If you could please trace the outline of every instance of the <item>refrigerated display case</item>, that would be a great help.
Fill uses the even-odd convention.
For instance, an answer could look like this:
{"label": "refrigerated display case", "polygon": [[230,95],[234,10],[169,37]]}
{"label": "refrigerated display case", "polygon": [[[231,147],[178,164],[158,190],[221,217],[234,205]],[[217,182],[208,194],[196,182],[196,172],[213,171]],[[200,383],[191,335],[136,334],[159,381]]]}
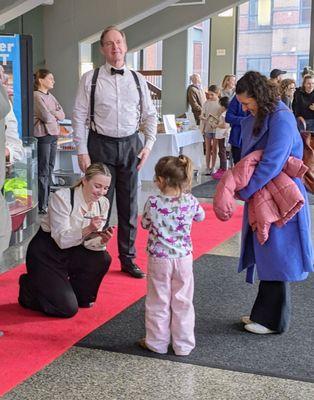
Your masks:
{"label": "refrigerated display case", "polygon": [[6,176],[3,190],[5,199],[7,203],[11,217],[12,223],[12,234],[10,244],[16,244],[24,240],[28,235],[31,226],[37,222],[38,185],[37,172],[37,138],[22,138],[24,150],[24,155],[22,159],[14,163],[6,163]]}

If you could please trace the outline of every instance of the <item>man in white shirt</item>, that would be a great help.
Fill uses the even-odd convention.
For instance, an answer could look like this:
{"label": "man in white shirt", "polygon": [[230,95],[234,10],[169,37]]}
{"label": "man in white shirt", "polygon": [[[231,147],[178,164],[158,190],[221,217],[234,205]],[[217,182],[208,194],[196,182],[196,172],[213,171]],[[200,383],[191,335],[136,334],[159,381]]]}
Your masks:
{"label": "man in white shirt", "polygon": [[[156,137],[157,117],[145,79],[141,74],[134,75],[125,65],[125,56],[127,49],[125,34],[114,26],[110,26],[103,31],[100,40],[100,49],[105,59],[105,64],[99,68],[98,78],[93,70],[84,74],[80,82],[73,113],[73,125],[74,133],[78,142],[78,162],[83,173],[91,162],[103,162],[109,167],[112,177],[110,189],[107,196],[112,207],[113,196],[116,189],[116,195],[118,218],[118,245],[121,270],[139,279],[146,276],[134,262],[136,254],[135,249],[138,210],[137,203],[137,186],[138,172],[143,166],[149,155]],[[91,106],[91,92],[92,80],[95,80],[94,112],[90,114]],[[144,148],[138,134],[139,124],[145,138]]]}

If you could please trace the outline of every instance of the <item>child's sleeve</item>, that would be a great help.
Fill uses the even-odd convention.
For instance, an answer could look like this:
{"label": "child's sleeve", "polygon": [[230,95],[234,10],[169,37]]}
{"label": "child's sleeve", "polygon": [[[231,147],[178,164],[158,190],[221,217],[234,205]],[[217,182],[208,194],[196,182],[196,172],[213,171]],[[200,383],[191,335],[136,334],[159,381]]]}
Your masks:
{"label": "child's sleeve", "polygon": [[194,197],[195,207],[194,205],[195,210],[195,214],[194,215],[193,220],[197,222],[203,221],[205,218],[205,212],[201,205],[199,203],[197,199],[195,198]]}
{"label": "child's sleeve", "polygon": [[151,224],[151,217],[150,213],[151,207],[150,197],[146,202],[144,206],[144,208],[141,221],[141,226],[145,229],[149,229],[149,228]]}

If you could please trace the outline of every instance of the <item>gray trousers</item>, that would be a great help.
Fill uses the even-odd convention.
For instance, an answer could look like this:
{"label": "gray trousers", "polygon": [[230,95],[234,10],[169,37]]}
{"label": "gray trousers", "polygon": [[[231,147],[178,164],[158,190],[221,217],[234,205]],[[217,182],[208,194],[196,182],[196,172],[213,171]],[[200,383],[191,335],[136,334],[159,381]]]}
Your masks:
{"label": "gray trousers", "polygon": [[119,138],[114,138],[106,136],[90,131],[88,139],[88,151],[92,163],[97,162],[101,162],[107,165],[110,170],[112,176],[111,183],[107,196],[110,202],[110,208],[108,216],[109,221],[113,202],[114,192],[116,190],[116,200],[118,219],[118,245],[119,257],[122,264],[127,265],[131,264],[136,255],[135,242],[137,230],[138,207],[137,200],[138,178],[138,172],[136,168],[139,162],[138,155],[143,146],[137,132],[127,137]]}
{"label": "gray trousers", "polygon": [[46,136],[37,138],[38,140],[38,204],[39,210],[47,208],[51,182],[52,182],[52,173],[54,168],[57,148],[57,136],[48,135]]}

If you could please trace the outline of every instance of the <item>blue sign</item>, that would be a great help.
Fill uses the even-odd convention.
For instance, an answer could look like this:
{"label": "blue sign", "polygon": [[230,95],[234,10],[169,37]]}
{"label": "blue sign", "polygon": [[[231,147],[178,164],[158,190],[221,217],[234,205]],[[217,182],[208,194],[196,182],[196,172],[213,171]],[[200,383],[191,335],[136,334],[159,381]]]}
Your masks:
{"label": "blue sign", "polygon": [[13,109],[18,122],[19,135],[22,136],[22,96],[21,92],[22,88],[21,81],[21,70],[20,47],[20,35],[16,34],[14,35],[8,35],[0,36],[0,79],[3,85],[6,87],[9,97],[13,104]]}

